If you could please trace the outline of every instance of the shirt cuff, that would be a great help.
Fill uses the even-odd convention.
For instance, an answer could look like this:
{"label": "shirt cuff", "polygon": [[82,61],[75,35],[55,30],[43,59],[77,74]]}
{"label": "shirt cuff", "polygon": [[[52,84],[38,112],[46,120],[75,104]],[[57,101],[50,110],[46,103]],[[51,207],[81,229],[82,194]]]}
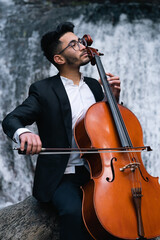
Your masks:
{"label": "shirt cuff", "polygon": [[19,144],[20,144],[20,141],[19,136],[23,133],[27,132],[31,132],[29,129],[25,128],[19,128],[15,133],[14,132],[13,141]]}

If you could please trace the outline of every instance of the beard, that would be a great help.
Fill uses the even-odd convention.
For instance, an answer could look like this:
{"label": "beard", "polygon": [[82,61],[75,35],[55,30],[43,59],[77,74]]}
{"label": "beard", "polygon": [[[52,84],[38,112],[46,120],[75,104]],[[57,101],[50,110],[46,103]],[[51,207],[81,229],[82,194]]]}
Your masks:
{"label": "beard", "polygon": [[75,66],[74,65],[79,67],[82,66],[83,66],[89,63],[90,61],[89,57],[87,55],[83,60],[83,57],[84,53],[82,53],[78,59],[78,57],[66,56],[65,57],[66,63],[71,66]]}

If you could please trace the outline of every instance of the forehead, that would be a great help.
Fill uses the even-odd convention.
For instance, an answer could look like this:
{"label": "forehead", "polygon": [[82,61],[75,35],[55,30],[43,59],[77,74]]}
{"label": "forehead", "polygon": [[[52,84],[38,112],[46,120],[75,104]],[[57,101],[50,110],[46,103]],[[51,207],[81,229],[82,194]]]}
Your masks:
{"label": "forehead", "polygon": [[61,36],[59,40],[63,43],[67,44],[71,41],[74,40],[78,40],[78,38],[75,34],[71,32],[69,32],[65,33],[62,37]]}

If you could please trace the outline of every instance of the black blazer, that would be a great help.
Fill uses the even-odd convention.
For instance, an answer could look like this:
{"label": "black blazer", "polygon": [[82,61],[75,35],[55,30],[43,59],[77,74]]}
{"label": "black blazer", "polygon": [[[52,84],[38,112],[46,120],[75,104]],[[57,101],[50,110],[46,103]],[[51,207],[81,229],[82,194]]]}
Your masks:
{"label": "black blazer", "polygon": [[[58,73],[58,75],[36,82],[32,84],[29,90],[29,95],[27,99],[19,106],[9,114],[6,117],[3,121],[2,124],[4,131],[9,137],[13,139],[13,135],[17,129],[30,125],[36,122],[43,147],[54,147],[58,148],[62,147],[67,148],[71,146],[72,130],[72,121],[71,110],[69,100],[62,82]],[[66,167],[69,158],[69,154],[65,155],[60,155],[40,155],[38,156],[35,174],[33,190],[33,194],[39,201],[46,202],[50,201],[51,195],[60,181],[62,177]],[[101,101],[103,98],[103,94],[102,89],[99,83],[94,79],[85,77],[84,80],[94,94],[96,101]]]}

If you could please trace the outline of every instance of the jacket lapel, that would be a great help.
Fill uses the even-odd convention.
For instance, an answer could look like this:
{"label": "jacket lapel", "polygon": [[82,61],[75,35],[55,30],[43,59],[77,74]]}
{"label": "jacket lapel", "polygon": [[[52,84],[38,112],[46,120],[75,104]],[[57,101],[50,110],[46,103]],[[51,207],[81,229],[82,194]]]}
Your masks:
{"label": "jacket lapel", "polygon": [[102,91],[102,89],[100,85],[97,80],[94,79],[94,81],[92,78],[84,77],[84,80],[87,85],[88,85],[92,92],[96,100],[96,102],[102,101],[104,97],[104,95]]}
{"label": "jacket lapel", "polygon": [[69,100],[63,84],[59,75],[59,74],[54,77],[53,76],[52,84],[52,88],[53,90],[56,94],[59,100],[63,117],[67,135],[68,136],[68,140],[71,147],[72,137],[72,122],[71,109]]}
{"label": "jacket lapel", "polygon": [[[69,100],[63,84],[62,82],[59,74],[58,74],[52,78],[52,88],[56,95],[59,100],[61,108],[62,116],[63,114],[64,123],[66,130],[67,135],[70,146],[71,146],[72,140],[72,121],[71,108]],[[94,95],[97,102],[102,100],[104,96],[100,85],[98,83],[96,84],[95,85],[94,81],[90,78],[85,77],[84,80],[86,83],[90,88]]]}

